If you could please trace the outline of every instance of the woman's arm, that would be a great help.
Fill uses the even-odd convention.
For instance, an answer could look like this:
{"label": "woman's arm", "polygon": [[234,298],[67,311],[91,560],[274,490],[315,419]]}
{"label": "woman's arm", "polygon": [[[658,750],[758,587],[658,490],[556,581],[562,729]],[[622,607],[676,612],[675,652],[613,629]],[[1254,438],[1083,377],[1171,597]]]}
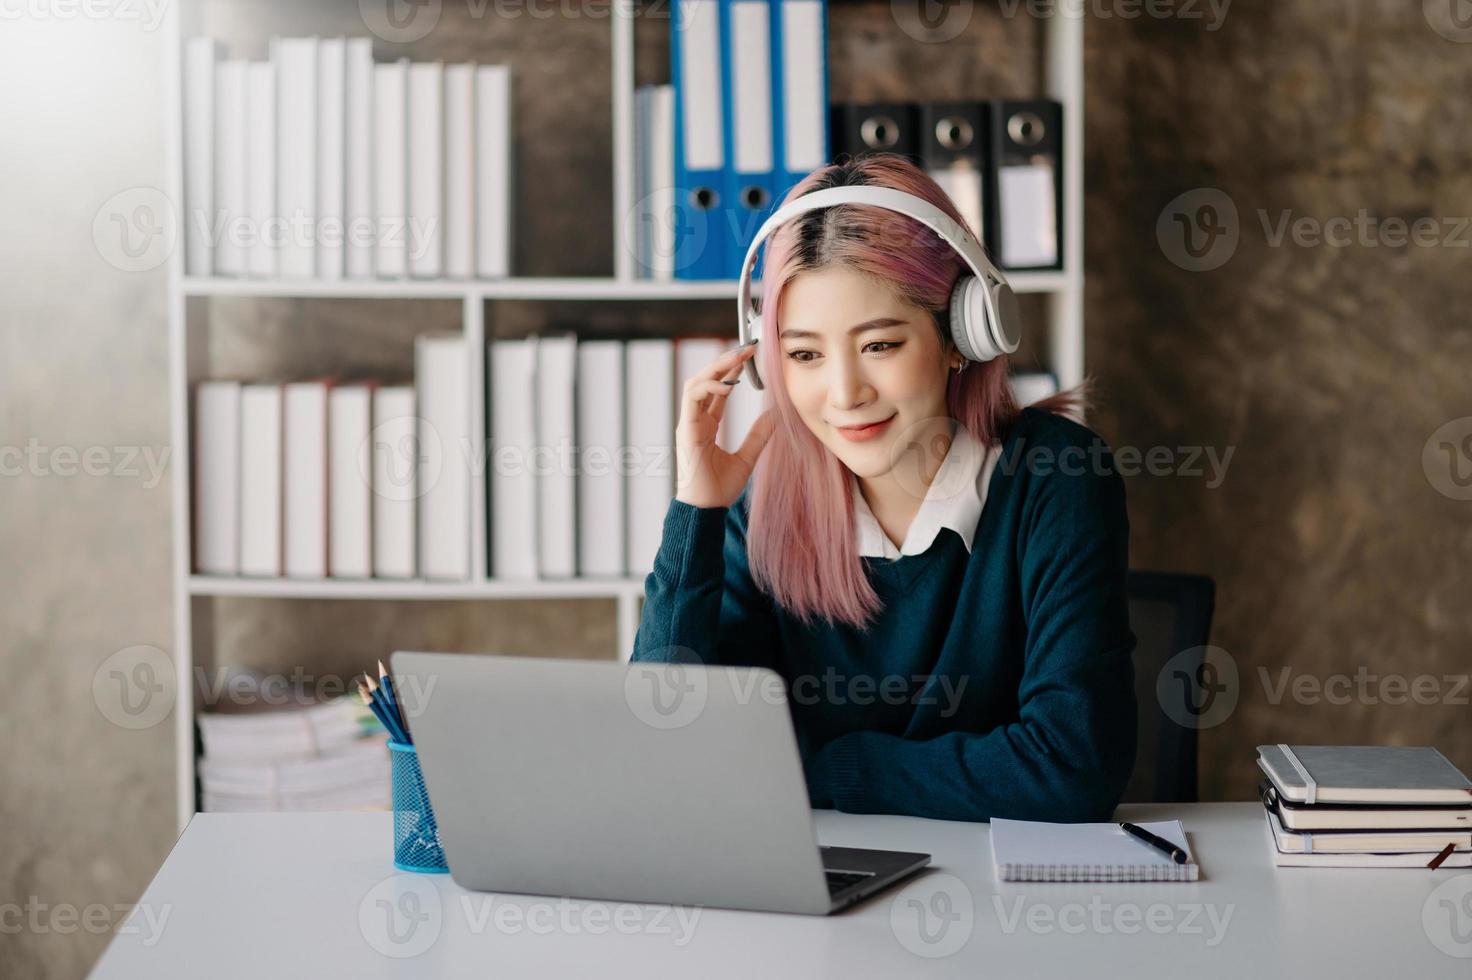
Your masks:
{"label": "woman's arm", "polygon": [[698,507],[673,499],[664,522],[661,544],[645,584],[645,599],[631,661],[672,662],[777,667],[778,632],[771,599],[757,589],[751,577],[746,550],[747,494],[745,490],[731,507]]}
{"label": "woman's arm", "polygon": [[1123,483],[1106,451],[1104,468],[1030,476],[1036,483],[1019,531],[1019,574],[1026,635],[1017,720],[982,734],[957,732],[922,741],[869,731],[836,737],[815,754],[807,771],[814,805],[832,805],[851,812],[890,812],[948,819],[985,820],[994,817],[1065,822],[1109,819],[1123,792],[1134,765],[1137,719],[1131,656],[1137,641],[1128,621],[1127,579],[1129,530]]}

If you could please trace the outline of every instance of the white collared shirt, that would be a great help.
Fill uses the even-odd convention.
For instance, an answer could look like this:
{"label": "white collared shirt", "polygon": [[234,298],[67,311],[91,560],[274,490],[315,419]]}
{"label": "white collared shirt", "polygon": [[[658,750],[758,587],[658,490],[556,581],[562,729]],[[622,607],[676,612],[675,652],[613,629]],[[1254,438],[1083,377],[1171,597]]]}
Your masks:
{"label": "white collared shirt", "polygon": [[897,548],[878,523],[862,494],[857,477],[851,479],[859,555],[889,559],[921,554],[929,549],[942,528],[950,528],[961,537],[969,555],[975,533],[986,499],[989,482],[999,454],[1000,444],[985,447],[958,421],[952,419],[952,437],[950,445],[907,532],[903,545]]}

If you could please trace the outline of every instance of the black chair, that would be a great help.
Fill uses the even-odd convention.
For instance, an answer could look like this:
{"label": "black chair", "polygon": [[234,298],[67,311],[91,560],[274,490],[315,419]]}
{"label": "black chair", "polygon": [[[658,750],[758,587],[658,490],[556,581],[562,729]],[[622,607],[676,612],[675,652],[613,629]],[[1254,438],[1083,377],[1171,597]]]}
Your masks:
{"label": "black chair", "polygon": [[[1190,684],[1167,683],[1158,689],[1157,682],[1168,661],[1184,651],[1192,651],[1184,660],[1172,665],[1172,674],[1183,672],[1188,677],[1197,677],[1204,645],[1208,644],[1214,604],[1214,581],[1205,576],[1130,570],[1127,585],[1131,627],[1138,640],[1133,656],[1138,713],[1138,739],[1135,769],[1124,796],[1124,802],[1197,802],[1197,726],[1179,724],[1177,720],[1192,718],[1196,710],[1189,700],[1195,695]],[[1179,710],[1173,702],[1167,712],[1160,690],[1166,698],[1180,698]]]}

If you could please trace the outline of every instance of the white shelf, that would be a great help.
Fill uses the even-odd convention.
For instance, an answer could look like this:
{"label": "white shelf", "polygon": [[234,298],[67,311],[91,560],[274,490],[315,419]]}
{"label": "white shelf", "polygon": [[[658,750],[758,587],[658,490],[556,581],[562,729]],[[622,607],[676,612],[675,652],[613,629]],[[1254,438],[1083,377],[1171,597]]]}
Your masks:
{"label": "white shelf", "polygon": [[[179,691],[192,689],[196,663],[207,664],[212,652],[194,649],[195,616],[208,623],[210,599],[222,597],[379,601],[422,600],[614,599],[618,656],[626,658],[633,651],[644,577],[527,581],[488,579],[484,506],[471,507],[471,580],[466,582],[214,578],[191,573],[189,417],[191,370],[197,351],[190,348],[187,299],[205,297],[447,300],[462,303],[461,324],[469,349],[481,350],[485,341],[484,300],[568,301],[731,301],[737,297],[736,281],[668,282],[635,279],[630,250],[615,247],[611,277],[515,277],[499,280],[263,280],[185,276],[182,246],[168,258],[170,430],[175,453],[171,469],[174,663]],[[1045,296],[1050,366],[1063,388],[1078,384],[1083,373],[1083,90],[1082,85],[1083,19],[1057,16],[1048,22],[1043,48],[1045,92],[1061,102],[1066,117],[1063,149],[1065,272],[1012,272],[1007,278],[1016,292]],[[615,13],[610,19],[612,61],[610,105],[613,123],[612,224],[615,242],[628,242],[634,183],[634,34],[632,18]],[[167,52],[164,81],[166,183],[174,200],[183,201],[180,4],[164,7],[163,35]],[[178,828],[182,829],[193,816],[196,785],[193,702],[185,697],[174,712]],[[482,358],[470,358],[470,435],[472,444],[483,444],[486,389]],[[472,477],[471,500],[485,501],[484,474]]]}
{"label": "white shelf", "polygon": [[[493,299],[558,300],[736,300],[739,285],[736,280],[686,281],[665,282],[648,280],[587,277],[544,278],[524,277],[482,281],[424,280],[304,280],[211,278],[185,277],[182,288],[185,296],[238,296],[242,297],[484,300]],[[1063,272],[1015,272],[1006,276],[1017,293],[1052,293],[1067,290],[1073,278]]]}
{"label": "white shelf", "polygon": [[578,578],[562,580],[493,580],[458,582],[421,580],[321,580],[219,577],[194,575],[189,578],[189,591],[192,596],[266,598],[366,600],[478,600],[596,598],[637,598],[643,596],[643,578]]}

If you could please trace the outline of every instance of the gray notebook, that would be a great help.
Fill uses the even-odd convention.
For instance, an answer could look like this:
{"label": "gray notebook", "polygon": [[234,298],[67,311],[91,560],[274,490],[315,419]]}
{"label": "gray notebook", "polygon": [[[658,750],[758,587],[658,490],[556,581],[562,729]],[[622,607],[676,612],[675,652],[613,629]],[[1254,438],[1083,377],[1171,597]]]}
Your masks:
{"label": "gray notebook", "polygon": [[1047,823],[994,818],[989,822],[994,872],[1000,881],[1096,882],[1101,881],[1197,881],[1200,873],[1180,820],[1140,823],[1141,827],[1187,851],[1187,864],[1175,864],[1168,856],[1123,831],[1117,823]]}
{"label": "gray notebook", "polygon": [[1438,804],[1466,804],[1472,801],[1472,782],[1433,747],[1277,745],[1258,745],[1258,764],[1284,799],[1302,803],[1382,804],[1389,805]]}

